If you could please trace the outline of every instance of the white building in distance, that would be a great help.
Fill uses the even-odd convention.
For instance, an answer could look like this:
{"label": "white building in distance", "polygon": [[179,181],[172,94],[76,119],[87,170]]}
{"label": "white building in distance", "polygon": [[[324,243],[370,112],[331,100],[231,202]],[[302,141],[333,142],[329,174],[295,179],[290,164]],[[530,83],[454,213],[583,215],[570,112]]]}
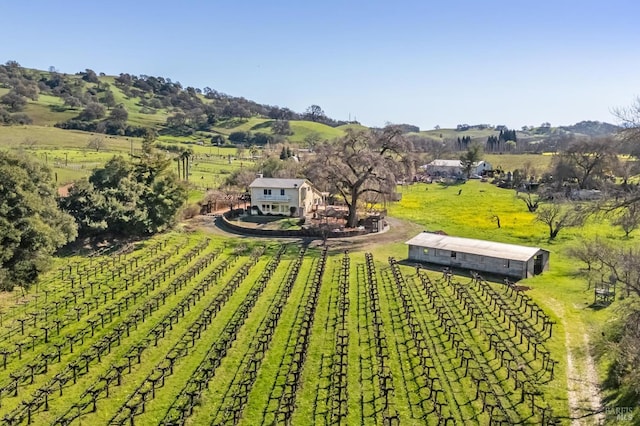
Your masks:
{"label": "white building in distance", "polygon": [[[456,176],[465,174],[460,160],[450,160],[436,159],[427,164],[421,167],[430,175],[435,176]],[[492,170],[491,164],[485,161],[480,161],[472,164],[471,175],[481,175],[486,171]]]}

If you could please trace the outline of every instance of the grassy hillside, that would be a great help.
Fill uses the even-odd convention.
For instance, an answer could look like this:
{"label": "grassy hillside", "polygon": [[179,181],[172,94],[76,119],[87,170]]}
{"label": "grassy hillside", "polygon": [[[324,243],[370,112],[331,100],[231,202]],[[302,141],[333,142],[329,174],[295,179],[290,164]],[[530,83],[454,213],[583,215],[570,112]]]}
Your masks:
{"label": "grassy hillside", "polygon": [[455,129],[434,129],[432,130],[422,131],[416,134],[418,135],[438,139],[448,140],[460,138],[467,136],[471,137],[473,139],[481,138],[485,140],[490,136],[496,136],[500,132],[492,129],[485,129],[481,130],[473,129],[465,131],[459,131]]}
{"label": "grassy hillside", "polygon": [[293,142],[303,142],[306,137],[314,133],[318,134],[323,139],[331,140],[343,135],[344,133],[341,129],[333,128],[323,124],[309,121],[295,121],[291,123],[291,128],[294,133],[295,134],[288,138]]}
{"label": "grassy hillside", "polygon": [[[90,139],[96,136],[95,134],[79,131],[69,130],[65,130],[53,127],[33,125],[27,126],[0,126],[0,147],[15,148],[28,145],[39,148],[56,149],[71,149],[86,148]],[[131,138],[105,135],[106,143],[109,150],[126,152],[130,149],[132,140],[135,146],[139,147],[140,143],[138,138]]]}
{"label": "grassy hillside", "polygon": [[251,118],[234,118],[221,121],[214,126],[212,130],[216,132],[227,136],[232,133],[240,131],[245,132],[254,132],[271,133],[271,123],[273,120],[263,118],[253,117]]}
{"label": "grassy hillside", "polygon": [[367,127],[360,124],[347,124],[336,127],[336,129],[344,131],[349,130],[347,129],[356,130],[362,130],[367,129]]}
{"label": "grassy hillside", "polygon": [[[345,126],[334,128],[321,123],[314,122],[303,120],[291,120],[290,127],[293,134],[285,137],[287,140],[294,143],[303,143],[306,137],[312,134],[316,134],[322,139],[332,140],[343,135]],[[246,119],[240,119],[236,118],[223,121],[213,128],[214,132],[227,136],[234,132],[247,132],[272,134],[271,125],[275,120],[263,118],[253,117]],[[362,126],[355,127],[366,128]]]}

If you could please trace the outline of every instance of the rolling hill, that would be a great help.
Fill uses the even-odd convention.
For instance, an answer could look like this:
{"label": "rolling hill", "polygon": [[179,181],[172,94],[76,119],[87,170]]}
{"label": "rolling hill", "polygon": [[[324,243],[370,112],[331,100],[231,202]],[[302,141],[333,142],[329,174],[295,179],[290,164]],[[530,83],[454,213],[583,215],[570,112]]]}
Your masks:
{"label": "rolling hill", "polygon": [[[347,129],[366,128],[358,123],[339,122],[323,115],[314,116],[294,112],[287,108],[260,104],[243,98],[234,97],[208,88],[202,90],[190,87],[185,88],[167,78],[147,76],[134,76],[124,73],[117,76],[98,75],[89,69],[72,75],[24,68],[10,61],[0,67],[0,123],[25,125],[33,131],[33,138],[42,139],[49,129],[57,128],[94,133],[106,133],[116,137],[140,137],[149,129],[154,129],[160,141],[167,143],[209,143],[220,137],[228,143],[232,134],[236,134],[234,141],[247,145],[260,145],[267,142],[305,145],[307,140],[331,140],[342,136]],[[614,133],[620,128],[611,124],[592,121],[583,121],[571,126],[528,128],[517,131],[518,141],[534,144],[549,138],[570,135],[602,136]],[[463,129],[438,129],[407,133],[411,137],[434,141],[449,142],[464,138],[484,144],[488,137],[498,135],[499,131],[491,126],[468,126]],[[15,140],[16,130],[1,126],[0,141]],[[276,135],[274,123],[286,120],[289,131]],[[16,95],[23,101],[23,106],[10,104],[5,99]],[[60,133],[52,131],[50,139],[57,140]],[[124,110],[125,117],[115,117],[117,110]],[[91,108],[99,112],[87,114]],[[408,129],[418,127],[406,125]]]}

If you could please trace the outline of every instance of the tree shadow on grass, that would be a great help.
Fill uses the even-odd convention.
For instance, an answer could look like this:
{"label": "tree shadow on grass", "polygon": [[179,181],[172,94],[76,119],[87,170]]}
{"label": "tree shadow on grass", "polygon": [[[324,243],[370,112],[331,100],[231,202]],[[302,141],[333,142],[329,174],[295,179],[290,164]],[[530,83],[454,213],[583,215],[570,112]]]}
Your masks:
{"label": "tree shadow on grass", "polygon": [[52,112],[65,112],[70,110],[72,111],[76,111],[79,109],[75,108],[72,108],[67,106],[61,105],[50,105],[49,108]]}
{"label": "tree shadow on grass", "polygon": [[257,130],[271,128],[273,123],[272,121],[264,121],[266,122],[255,124],[257,125],[252,126],[250,130]]}
{"label": "tree shadow on grass", "polygon": [[90,237],[80,238],[64,246],[56,252],[56,256],[62,258],[76,256],[87,256],[108,255],[118,253],[127,253],[136,249],[139,244],[144,242],[148,238],[122,236],[109,234]]}

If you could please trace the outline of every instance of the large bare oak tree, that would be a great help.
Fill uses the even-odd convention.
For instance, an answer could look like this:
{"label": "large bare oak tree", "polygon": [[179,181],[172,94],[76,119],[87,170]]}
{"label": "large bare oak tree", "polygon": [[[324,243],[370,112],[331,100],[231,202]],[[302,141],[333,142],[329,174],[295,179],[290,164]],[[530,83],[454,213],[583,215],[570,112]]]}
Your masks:
{"label": "large bare oak tree", "polygon": [[316,156],[308,164],[306,175],[320,188],[337,194],[343,198],[349,210],[347,222],[347,227],[356,227],[358,223],[358,216],[357,212],[358,202],[364,194],[369,193],[392,194],[395,190],[396,182],[402,178],[408,169],[409,160],[405,155],[407,145],[400,129],[394,126],[388,126],[383,129],[347,130],[346,135],[332,142],[324,142],[316,147]]}

